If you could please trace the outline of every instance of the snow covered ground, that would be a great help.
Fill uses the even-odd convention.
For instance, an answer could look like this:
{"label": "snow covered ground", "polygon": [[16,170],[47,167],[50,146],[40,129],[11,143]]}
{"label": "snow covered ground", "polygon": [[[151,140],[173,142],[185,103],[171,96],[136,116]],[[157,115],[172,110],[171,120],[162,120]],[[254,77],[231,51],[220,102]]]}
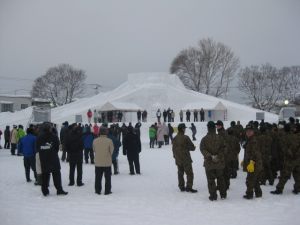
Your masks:
{"label": "snow covered ground", "polygon": [[[0,150],[0,198],[1,206],[0,211],[1,225],[77,225],[101,224],[130,225],[134,224],[157,225],[214,224],[229,225],[253,224],[257,225],[274,224],[281,225],[285,224],[294,225],[299,224],[297,217],[300,211],[300,196],[295,196],[292,192],[293,179],[288,182],[282,196],[274,196],[269,193],[275,187],[267,186],[262,186],[263,192],[263,198],[249,201],[242,199],[245,189],[245,174],[240,169],[237,179],[232,180],[227,200],[209,201],[206,179],[203,165],[203,158],[199,150],[200,139],[206,132],[204,123],[197,123],[198,133],[196,142],[197,150],[192,152],[194,175],[194,188],[198,189],[198,193],[194,194],[180,192],[177,186],[177,171],[171,151],[171,146],[165,146],[161,149],[148,149],[148,125],[143,124],[142,134],[143,148],[140,157],[142,175],[130,176],[127,160],[121,153],[119,157],[120,175],[112,175],[112,195],[107,196],[103,195],[98,196],[94,192],[94,165],[84,163],[83,172],[84,187],[68,187],[68,171],[69,167],[67,163],[61,163],[63,188],[70,193],[66,196],[57,196],[51,180],[50,196],[44,198],[39,187],[30,182],[26,184],[22,157],[11,156],[9,150]],[[243,151],[241,151],[240,159],[242,157]]]}

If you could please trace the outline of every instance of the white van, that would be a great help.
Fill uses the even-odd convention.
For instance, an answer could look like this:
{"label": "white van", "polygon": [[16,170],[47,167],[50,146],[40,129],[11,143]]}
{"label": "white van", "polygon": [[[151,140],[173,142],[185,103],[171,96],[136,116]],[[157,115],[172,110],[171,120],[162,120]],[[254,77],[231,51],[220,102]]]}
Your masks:
{"label": "white van", "polygon": [[287,120],[291,117],[295,118],[296,110],[296,108],[294,107],[285,107],[281,108],[281,109],[279,113],[279,121],[289,121]]}

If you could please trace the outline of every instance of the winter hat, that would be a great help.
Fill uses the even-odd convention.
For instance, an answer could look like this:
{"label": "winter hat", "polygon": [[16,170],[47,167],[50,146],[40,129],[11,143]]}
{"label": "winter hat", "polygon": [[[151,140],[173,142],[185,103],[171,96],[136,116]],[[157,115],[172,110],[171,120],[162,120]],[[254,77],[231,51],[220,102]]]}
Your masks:
{"label": "winter hat", "polygon": [[186,127],[185,123],[180,123],[178,126],[178,130],[181,131],[186,128]]}
{"label": "winter hat", "polygon": [[216,123],[216,125],[221,126],[223,126],[223,122],[220,120],[219,119]]}
{"label": "winter hat", "polygon": [[207,124],[208,129],[215,128],[215,124],[216,125],[213,121],[209,121]]}
{"label": "winter hat", "polygon": [[249,130],[254,130],[254,126],[250,124],[248,124],[245,129],[246,131]]}
{"label": "winter hat", "polygon": [[100,129],[100,135],[107,135],[108,131],[108,128],[104,126],[101,126]]}

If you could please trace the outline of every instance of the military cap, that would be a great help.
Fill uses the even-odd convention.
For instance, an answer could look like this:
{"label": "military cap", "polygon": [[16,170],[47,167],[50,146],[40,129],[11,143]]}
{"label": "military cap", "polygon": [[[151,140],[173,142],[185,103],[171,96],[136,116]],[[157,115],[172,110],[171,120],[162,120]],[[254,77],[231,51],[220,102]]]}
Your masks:
{"label": "military cap", "polygon": [[213,121],[209,121],[207,124],[207,127],[210,128],[215,128],[215,123]]}
{"label": "military cap", "polygon": [[254,130],[254,126],[250,124],[246,125],[245,129],[246,131],[249,130]]}
{"label": "military cap", "polygon": [[223,126],[223,122],[220,120],[219,119],[216,123],[216,125]]}
{"label": "military cap", "polygon": [[178,130],[181,130],[186,128],[186,127],[185,123],[180,123],[178,126]]}

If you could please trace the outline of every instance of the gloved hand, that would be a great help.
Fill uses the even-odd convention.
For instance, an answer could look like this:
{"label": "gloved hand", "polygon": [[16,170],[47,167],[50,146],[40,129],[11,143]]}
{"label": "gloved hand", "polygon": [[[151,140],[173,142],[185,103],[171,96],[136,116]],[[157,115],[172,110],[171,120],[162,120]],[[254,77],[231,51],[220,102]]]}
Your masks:
{"label": "gloved hand", "polygon": [[211,158],[212,156],[212,160],[215,164],[216,163],[219,161],[218,155],[212,155]]}
{"label": "gloved hand", "polygon": [[250,162],[247,166],[247,172],[252,173],[254,172],[254,168],[255,162],[252,160],[250,160]]}

